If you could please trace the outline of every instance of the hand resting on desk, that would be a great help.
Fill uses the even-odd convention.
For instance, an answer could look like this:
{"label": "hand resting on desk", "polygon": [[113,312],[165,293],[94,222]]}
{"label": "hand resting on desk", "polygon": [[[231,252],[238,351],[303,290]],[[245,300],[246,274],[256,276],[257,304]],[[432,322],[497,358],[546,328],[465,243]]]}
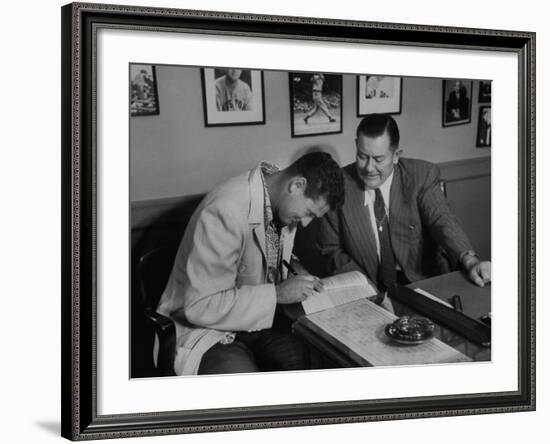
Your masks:
{"label": "hand resting on desk", "polygon": [[488,284],[491,280],[491,261],[480,261],[474,256],[469,256],[464,259],[463,264],[468,273],[468,276],[470,280],[480,287],[484,287],[487,282]]}

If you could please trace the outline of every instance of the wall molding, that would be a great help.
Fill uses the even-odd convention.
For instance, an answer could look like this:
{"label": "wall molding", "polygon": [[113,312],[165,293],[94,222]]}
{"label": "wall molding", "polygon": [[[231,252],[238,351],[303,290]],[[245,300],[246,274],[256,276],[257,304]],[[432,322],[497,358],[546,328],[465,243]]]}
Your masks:
{"label": "wall molding", "polygon": [[453,161],[439,163],[442,178],[447,182],[455,182],[465,180],[476,179],[482,177],[491,176],[491,156],[480,157]]}

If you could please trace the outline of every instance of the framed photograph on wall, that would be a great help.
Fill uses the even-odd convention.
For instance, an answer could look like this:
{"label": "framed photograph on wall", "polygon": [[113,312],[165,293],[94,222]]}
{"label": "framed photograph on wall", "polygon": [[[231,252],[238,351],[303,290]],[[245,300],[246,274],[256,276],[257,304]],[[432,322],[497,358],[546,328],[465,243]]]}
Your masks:
{"label": "framed photograph on wall", "polygon": [[479,109],[478,121],[477,128],[476,147],[481,148],[491,147],[491,106],[481,106]]}
{"label": "framed photograph on wall", "polygon": [[130,116],[136,116],[159,115],[159,106],[157,82],[155,66],[151,65],[130,64],[130,86],[131,90],[130,97]]}
{"label": "framed photograph on wall", "polygon": [[238,68],[202,68],[201,73],[205,126],[219,126],[242,125],[265,124],[265,113],[263,71]]}
{"label": "framed photograph on wall", "polygon": [[[280,17],[110,5],[74,4],[62,8],[62,407],[62,436],[74,440],[114,438],[261,428],[526,411],[535,409],[535,279],[534,174],[535,170],[534,33],[327,20],[318,18]],[[499,129],[490,136],[498,139],[498,173],[493,176],[491,216],[499,222],[492,232],[495,266],[491,284],[493,294],[506,294],[491,301],[500,318],[491,328],[491,342],[500,350],[488,361],[434,365],[342,368],[330,371],[270,372],[224,376],[186,375],[136,379],[129,376],[131,318],[128,314],[131,290],[130,229],[129,181],[131,168],[128,94],[131,89],[129,66],[144,60],[160,66],[188,66],[196,76],[187,92],[199,109],[202,98],[212,112],[204,117],[208,125],[245,125],[264,121],[264,114],[248,119],[248,110],[217,110],[215,98],[216,66],[242,66],[251,71],[250,92],[264,96],[259,73],[266,69],[290,72],[291,96],[295,77],[309,86],[299,86],[306,106],[291,104],[291,115],[303,121],[291,134],[308,135],[305,126],[319,124],[321,135],[332,125],[352,142],[356,125],[345,127],[335,98],[345,87],[354,88],[356,74],[371,71],[365,64],[376,59],[377,71],[438,79],[433,93],[434,117],[439,113],[442,78],[445,102],[451,102],[449,119],[444,115],[444,126],[458,125],[471,118],[472,84],[465,80],[466,93],[458,86],[458,115],[450,95],[457,79],[493,79],[495,100],[499,90]],[[188,155],[186,145],[167,136],[161,143],[170,144],[165,164],[173,168],[171,155],[179,149],[193,167],[189,174],[199,177],[212,173],[214,161],[230,163],[237,144],[228,142],[220,131],[206,131],[208,139],[197,156]],[[290,142],[287,119],[278,123],[278,142],[266,145],[276,159],[278,145]],[[272,97],[278,110],[288,110],[286,73],[273,88],[286,93]],[[193,128],[182,128],[194,142],[198,125],[204,130],[200,113]],[[179,229],[188,215],[176,214],[176,225],[165,224],[163,230]],[[413,126],[401,125],[403,132],[422,131],[423,114]],[[314,107],[314,91],[327,104],[328,114]],[[156,321],[169,337],[171,326],[158,316]],[[199,89],[199,67],[207,67],[201,83],[209,98]],[[257,153],[250,147],[245,162],[256,163]],[[181,124],[181,119],[167,120],[161,130]],[[406,221],[408,235],[417,236],[417,227]],[[174,199],[159,203],[167,210],[174,211]],[[322,59],[324,81],[314,80]],[[460,108],[462,94],[469,99],[468,112]],[[517,206],[517,211],[510,211],[510,188]],[[333,72],[349,76],[347,82],[333,78]],[[479,64],[479,50],[483,50],[488,63]],[[441,129],[436,120],[437,136],[455,131]],[[130,119],[148,125],[156,119]],[[154,270],[166,272],[172,264],[164,264]],[[389,340],[381,327],[377,339]],[[152,160],[149,172],[159,175]],[[446,54],[448,62],[441,64],[441,53]],[[467,321],[478,327],[482,319]],[[385,314],[389,326],[394,318]]]}
{"label": "framed photograph on wall", "polygon": [[472,81],[463,79],[447,79],[443,81],[443,110],[442,108],[443,127],[467,124],[471,122],[472,96]]}
{"label": "framed photograph on wall", "polygon": [[478,102],[481,103],[490,103],[491,101],[491,81],[485,81],[481,80],[483,81],[479,81],[479,85]]}
{"label": "framed photograph on wall", "polygon": [[317,72],[290,72],[289,76],[290,86],[290,109],[291,133],[292,137],[300,137],[327,134],[342,133],[342,80],[341,75],[330,74]]}
{"label": "framed photograph on wall", "polygon": [[393,114],[397,114],[401,113],[402,97],[402,78],[382,75],[361,75],[357,77],[357,116],[363,116],[374,113]]}

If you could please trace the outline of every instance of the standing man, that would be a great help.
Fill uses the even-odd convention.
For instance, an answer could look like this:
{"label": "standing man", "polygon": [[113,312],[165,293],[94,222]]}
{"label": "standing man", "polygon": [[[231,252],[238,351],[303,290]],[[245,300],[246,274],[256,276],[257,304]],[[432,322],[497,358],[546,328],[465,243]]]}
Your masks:
{"label": "standing man", "polygon": [[224,75],[215,80],[216,94],[216,105],[218,111],[248,111],[252,109],[252,92],[250,86],[245,82],[240,79],[242,73],[241,69],[230,68],[225,70],[225,75]]}
{"label": "standing man", "polygon": [[399,130],[395,121],[390,115],[372,114],[364,118],[358,126],[356,134],[356,162],[344,167],[345,203],[341,208],[326,215],[321,224],[321,252],[326,260],[330,274],[356,270],[363,272],[382,292],[398,283],[403,284],[423,279],[434,273],[432,267],[436,255],[434,249],[430,251],[429,244],[432,239],[444,250],[452,266],[461,265],[468,273],[469,278],[480,287],[490,281],[491,265],[488,261],[483,262],[478,259],[469,240],[449,208],[440,186],[439,167],[426,161],[402,158],[399,146]]}
{"label": "standing man", "polygon": [[329,122],[335,122],[336,120],[329,111],[328,106],[325,101],[323,97],[323,87],[325,80],[325,76],[321,73],[315,73],[310,79],[312,87],[312,100],[314,105],[312,109],[308,112],[304,118],[304,122],[307,124],[310,117],[311,117],[320,110],[329,118]]}
{"label": "standing man", "polygon": [[268,370],[297,370],[307,368],[308,360],[305,347],[284,328],[279,328],[275,315],[277,305],[301,302],[316,290],[322,290],[322,285],[316,277],[307,274],[289,277],[282,261],[290,261],[296,227],[299,222],[305,227],[313,218],[321,217],[330,209],[336,210],[342,203],[344,194],[342,171],[328,153],[315,152],[304,155],[283,171],[265,163],[217,187],[205,197],[190,220],[176,256],[174,267],[158,306],[158,312],[174,320],[176,327],[176,346],[174,368],[176,374],[205,374],[238,373]]}

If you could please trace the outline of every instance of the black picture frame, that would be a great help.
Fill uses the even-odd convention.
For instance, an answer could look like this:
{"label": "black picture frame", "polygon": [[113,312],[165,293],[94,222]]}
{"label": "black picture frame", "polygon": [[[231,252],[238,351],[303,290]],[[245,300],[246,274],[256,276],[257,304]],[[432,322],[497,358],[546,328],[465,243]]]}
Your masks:
{"label": "black picture frame", "polygon": [[492,81],[488,80],[487,81],[481,80],[479,82],[478,99],[478,103],[491,103],[491,95]]}
{"label": "black picture frame", "polygon": [[[345,21],[313,18],[265,16],[126,6],[72,3],[62,8],[62,305],[62,436],[72,440],[113,438],[305,425],[526,411],[535,409],[535,75],[535,34],[528,32],[455,28]],[[344,42],[356,44],[368,43],[511,52],[518,57],[519,125],[518,155],[519,161],[518,205],[519,221],[518,293],[518,384],[516,390],[498,392],[385,399],[282,405],[106,415],[97,414],[97,287],[96,272],[97,250],[96,238],[98,207],[96,178],[98,174],[96,158],[96,32],[99,27],[141,31],[145,26],[149,30],[168,30],[172,32],[208,32],[217,34]]]}
{"label": "black picture frame", "polygon": [[130,114],[132,117],[141,116],[160,115],[160,107],[158,93],[158,86],[157,82],[156,69],[154,65],[130,64]]}
{"label": "black picture frame", "polygon": [[357,91],[356,95],[357,105],[357,117],[362,117],[372,113],[379,113],[393,115],[401,114],[403,89],[403,78],[401,77],[383,76],[387,79],[392,79],[394,83],[392,90],[395,91],[395,97],[367,97],[367,86],[369,75],[357,75]]}
{"label": "black picture frame", "polygon": [[492,131],[491,124],[491,106],[481,106],[479,108],[477,128],[476,137],[476,148],[491,148]]}
{"label": "black picture frame", "polygon": [[[303,72],[289,72],[290,118],[292,138],[342,133],[343,125],[343,107],[342,74]],[[314,90],[318,87],[322,87],[322,91]],[[319,82],[318,86],[314,86],[314,82]]]}
{"label": "black picture frame", "polygon": [[471,122],[473,81],[465,79],[443,79],[442,110],[442,126],[445,127],[468,124]]}
{"label": "black picture frame", "polygon": [[[263,71],[244,68],[237,68],[242,72],[240,80],[244,83],[244,87],[249,89],[250,94],[250,105],[240,104],[233,104],[229,110],[229,106],[223,105],[219,110],[215,89],[216,87],[214,83],[223,73],[224,68],[204,67],[201,71],[202,92],[205,127],[229,126],[252,125],[261,125],[265,124],[265,103],[264,80]],[[226,104],[230,103],[226,100]],[[237,109],[240,107],[244,109]]]}

